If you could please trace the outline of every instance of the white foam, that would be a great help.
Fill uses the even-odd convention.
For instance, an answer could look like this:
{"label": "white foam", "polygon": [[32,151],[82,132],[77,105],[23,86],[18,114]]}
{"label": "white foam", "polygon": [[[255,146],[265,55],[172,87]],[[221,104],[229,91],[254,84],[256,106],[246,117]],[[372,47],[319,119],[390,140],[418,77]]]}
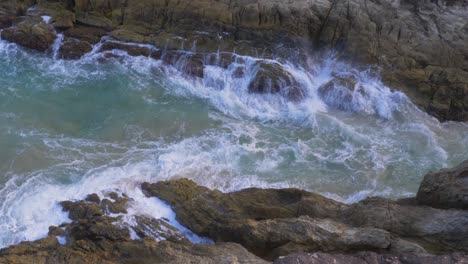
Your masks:
{"label": "white foam", "polygon": [[[248,93],[248,85],[256,70],[254,66],[259,58],[234,55],[239,58],[226,69],[214,65],[206,66],[204,79],[184,76],[179,70],[182,65],[166,66],[162,63],[142,56],[133,58],[123,51],[111,51],[121,57],[102,64],[95,62],[103,56],[98,53],[102,42],[94,47],[93,51],[78,61],[55,60],[49,56],[34,54],[0,39],[0,55],[8,65],[8,71],[1,73],[13,80],[21,79],[21,74],[28,73],[28,81],[0,87],[0,93],[12,98],[31,98],[27,91],[59,93],[68,89],[98,87],[106,80],[123,77],[123,86],[111,89],[127,89],[133,105],[163,105],[172,111],[177,106],[195,105],[183,110],[180,116],[152,127],[147,124],[154,122],[153,116],[168,114],[163,111],[153,113],[151,108],[141,120],[138,115],[129,123],[126,131],[130,136],[107,139],[104,133],[97,135],[98,140],[79,138],[90,136],[78,129],[70,134],[56,126],[22,127],[0,131],[18,136],[17,140],[26,146],[18,152],[34,152],[28,158],[35,161],[39,155],[33,151],[42,151],[48,161],[26,171],[16,163],[21,163],[21,159],[13,161],[5,175],[9,180],[0,191],[1,206],[0,211],[0,247],[45,236],[50,225],[58,225],[68,220],[58,203],[63,200],[82,199],[88,194],[95,192],[102,196],[111,191],[125,193],[134,199],[125,220],[129,226],[138,214],[167,218],[196,242],[207,242],[179,226],[172,210],[157,198],[145,198],[139,187],[143,181],[153,182],[173,178],[188,177],[203,185],[225,191],[232,191],[254,186],[274,188],[297,187],[324,193],[329,197],[346,202],[355,202],[371,195],[399,197],[414,193],[414,187],[425,172],[444,166],[449,166],[467,157],[468,125],[457,123],[440,123],[419,110],[401,93],[393,92],[367,71],[354,69],[331,58],[309,67],[281,60],[269,60],[279,64],[306,89],[307,98],[299,103],[292,103],[277,95],[257,95]],[[339,97],[321,98],[316,90],[334,78],[336,73],[354,78],[359,87],[349,101]],[[211,123],[197,132],[187,133],[194,109],[205,105],[208,110],[200,111],[200,115],[207,115]],[[172,125],[177,122],[182,132],[175,135],[159,135],[159,126]],[[31,122],[20,113],[14,113],[14,125]],[[237,67],[245,67],[246,77],[241,79],[235,78],[234,73]],[[94,129],[98,131],[114,128],[104,122]],[[120,105],[112,106],[115,113],[129,110]],[[77,89],[77,100],[89,100],[89,93],[81,98]],[[63,115],[59,122],[72,122]],[[146,130],[150,130],[152,136],[144,136]],[[153,96],[155,90],[165,95]],[[140,94],[145,100],[135,100]],[[333,87],[337,92],[344,87]],[[138,239],[134,231],[131,238]],[[345,106],[343,111],[336,105]]]}
{"label": "white foam", "polygon": [[41,17],[46,24],[50,24],[50,22],[52,18],[53,17],[49,16],[43,15],[45,16],[41,16]]}

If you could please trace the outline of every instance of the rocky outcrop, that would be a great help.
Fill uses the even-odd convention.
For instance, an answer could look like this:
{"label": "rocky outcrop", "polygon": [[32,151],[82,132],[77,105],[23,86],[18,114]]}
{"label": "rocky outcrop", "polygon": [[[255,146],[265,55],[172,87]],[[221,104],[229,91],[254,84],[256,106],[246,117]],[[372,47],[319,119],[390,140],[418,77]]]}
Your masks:
{"label": "rocky outcrop", "polygon": [[[177,264],[186,263],[237,263],[262,264],[267,262],[255,256],[238,244],[230,243],[221,243],[213,245],[200,245],[192,244],[179,232],[165,221],[161,219],[151,219],[145,216],[137,216],[135,230],[143,238],[139,240],[131,240],[129,229],[124,226],[118,225],[118,217],[112,217],[108,214],[124,213],[129,198],[123,197],[111,192],[108,198],[101,199],[95,194],[88,196],[86,201],[67,201],[62,203],[63,209],[68,212],[72,223],[65,223],[59,227],[49,227],[49,237],[33,242],[27,242],[5,249],[0,250],[0,263],[16,264],[45,263],[63,264],[74,263],[169,263]],[[168,239],[159,242],[154,239],[155,235]]]}
{"label": "rocky outcrop", "polygon": [[[342,59],[363,64],[376,64],[382,67],[383,80],[391,87],[403,90],[415,103],[440,120],[468,121],[468,32],[467,28],[468,4],[463,0],[412,1],[378,0],[365,1],[361,0],[280,1],[261,0],[253,2],[248,0],[199,0],[193,1],[137,0],[61,1],[39,0],[34,10],[27,11],[31,15],[51,15],[51,23],[59,30],[80,26],[105,31],[118,40],[151,44],[170,50],[184,49],[189,50],[195,48],[197,52],[235,51],[241,54],[281,54],[282,48],[303,49],[307,53],[332,49],[338,51]],[[25,14],[27,8],[35,2],[31,0],[20,1],[8,0],[0,4],[0,27],[16,26],[15,16]],[[251,92],[276,91],[276,79],[261,77],[270,74],[266,73],[258,76],[251,86]],[[295,83],[291,83],[290,97],[295,100],[301,97],[301,89],[295,89]],[[8,39],[33,48],[39,47],[22,41],[23,37],[10,37]],[[190,75],[201,76],[201,70],[195,66]],[[78,57],[76,51],[70,58]],[[45,45],[41,44],[39,48],[43,50]]]}
{"label": "rocky outcrop", "polygon": [[[149,196],[157,196],[172,205],[179,221],[198,234],[212,238],[216,241],[226,241],[240,243],[253,252],[268,259],[300,251],[313,252],[317,251],[328,252],[359,250],[400,254],[409,253],[449,253],[455,251],[465,251],[468,247],[468,211],[438,209],[418,203],[416,199],[408,199],[397,201],[380,198],[370,198],[355,204],[349,205],[330,200],[318,195],[295,189],[276,190],[272,189],[249,189],[226,194],[199,186],[187,178],[173,181],[143,184],[142,188]],[[447,177],[448,183],[452,178]]]}
{"label": "rocky outcrop", "polygon": [[1,34],[2,39],[17,43],[23,46],[33,49],[41,51],[47,51],[54,42],[56,35],[53,27],[41,21],[41,18],[28,18],[13,26],[3,30]]}
{"label": "rocky outcrop", "polygon": [[[425,205],[413,198],[394,201],[381,198],[370,198],[355,204],[343,204],[316,194],[296,189],[247,189],[231,193],[224,193],[199,186],[191,180],[180,179],[151,184],[146,182],[141,186],[147,196],[157,196],[171,204],[180,223],[199,234],[213,239],[217,244],[193,244],[177,229],[164,219],[154,219],[146,215],[136,215],[130,224],[121,220],[128,212],[127,208],[133,199],[124,194],[110,193],[102,198],[95,194],[88,195],[83,201],[66,201],[61,203],[64,210],[69,212],[71,222],[49,227],[49,237],[33,242],[26,242],[0,251],[0,263],[178,263],[243,263],[247,264],[275,263],[279,264],[300,263],[352,263],[391,264],[441,263],[445,264],[468,263],[468,237],[467,233],[468,211],[455,209],[439,209],[431,207],[430,200],[424,200]],[[438,175],[443,175],[438,184],[451,184],[462,175],[468,161],[454,169],[441,171]],[[443,188],[435,191],[442,193],[453,189]],[[466,187],[466,182],[460,181],[457,185]],[[440,200],[435,200],[436,207]]]}
{"label": "rocky outcrop", "polygon": [[442,170],[438,172],[427,174],[424,178],[421,184],[417,195],[417,199],[419,203],[441,208],[451,208],[468,209],[468,161],[466,161],[455,168]]}
{"label": "rocky outcrop", "polygon": [[464,263],[468,261],[468,256],[461,254],[455,254],[443,256],[402,255],[398,256],[381,255],[370,252],[363,252],[358,254],[352,255],[318,253],[309,254],[311,253],[305,253],[293,254],[289,256],[280,258],[274,261],[274,264],[322,264],[326,263],[341,264],[422,264],[420,263],[429,264],[453,264]]}

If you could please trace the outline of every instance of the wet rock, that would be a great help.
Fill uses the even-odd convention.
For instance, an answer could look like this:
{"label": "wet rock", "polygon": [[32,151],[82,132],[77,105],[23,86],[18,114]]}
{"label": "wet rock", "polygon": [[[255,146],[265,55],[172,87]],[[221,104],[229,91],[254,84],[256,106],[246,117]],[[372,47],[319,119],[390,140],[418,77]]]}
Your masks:
{"label": "wet rock", "polygon": [[59,49],[59,58],[64,59],[71,60],[75,60],[79,59],[87,53],[88,53],[92,50],[92,46],[88,42],[75,39],[67,38]]}
{"label": "wet rock", "polygon": [[56,37],[53,27],[37,20],[38,19],[29,18],[9,28],[4,29],[1,33],[2,39],[17,43],[22,46],[40,51],[45,51],[49,49],[52,45]]}
{"label": "wet rock", "polygon": [[204,58],[202,54],[181,52],[177,51],[168,51],[162,55],[162,59],[165,64],[171,65],[183,73],[187,75],[192,77],[203,78],[204,76]]}
{"label": "wet rock", "polygon": [[146,238],[142,240],[132,240],[118,241],[105,236],[96,241],[90,232],[91,237],[84,237],[78,240],[72,240],[66,245],[59,245],[56,237],[50,237],[32,242],[28,242],[0,250],[0,263],[16,264],[25,263],[52,263],[57,264],[80,263],[101,263],[105,264],[124,263],[145,263],[178,264],[205,263],[209,264],[232,263],[266,264],[267,262],[257,257],[238,244],[230,243],[221,243],[214,245],[200,245],[185,243],[176,243],[168,241],[158,242],[152,239]]}
{"label": "wet rock", "polygon": [[[261,256],[270,257],[297,251],[335,251],[341,248],[359,248],[353,241],[362,246],[361,250],[401,254],[406,253],[420,253],[426,251],[437,253],[443,252],[464,251],[468,248],[468,228],[468,211],[438,209],[419,204],[416,199],[396,201],[380,198],[369,198],[356,204],[348,205],[327,199],[319,195],[295,189],[272,190],[250,189],[226,194],[199,186],[190,180],[182,179],[152,184],[146,183],[141,186],[147,195],[159,197],[170,204],[176,213],[178,221],[198,234],[212,238],[217,241],[230,241],[240,243]],[[350,235],[337,234],[329,230],[339,230]],[[362,234],[362,241],[374,241],[369,244],[358,242]],[[371,230],[356,231],[356,228],[371,228]],[[324,231],[323,226],[330,228]],[[310,218],[300,218],[305,215]]]}
{"label": "wet rock", "polygon": [[130,56],[142,56],[149,57],[151,53],[151,49],[149,47],[136,44],[127,44],[119,42],[111,41],[106,41],[101,47],[100,51],[103,52],[103,51],[120,50],[126,51]]}
{"label": "wet rock", "polygon": [[76,26],[73,28],[71,28],[63,32],[66,37],[82,40],[80,41],[85,41],[91,44],[96,44],[100,41],[102,37],[106,35],[107,33],[105,30],[98,28],[82,26]]}
{"label": "wet rock", "polygon": [[439,208],[451,208],[468,209],[468,161],[466,161],[455,168],[442,170],[438,172],[427,174],[424,178],[421,184],[417,195],[417,199],[419,203]]}
{"label": "wet rock", "polygon": [[156,219],[145,216],[138,215],[140,216],[135,216],[135,220],[137,224],[133,228],[138,235],[143,238],[146,237],[151,237],[156,238],[160,240],[166,240],[174,242],[186,243],[190,243],[188,239],[178,230],[171,225],[164,219]]}
{"label": "wet rock", "polygon": [[92,219],[97,217],[101,217],[103,214],[100,209],[98,204],[93,203],[68,201],[65,201],[61,203],[63,210],[69,212],[69,218],[73,220],[88,219]]}
{"label": "wet rock", "polygon": [[60,227],[50,226],[49,229],[48,235],[51,236],[64,236],[66,235],[65,231],[61,228]]}
{"label": "wet rock", "polygon": [[114,214],[118,214],[122,213],[126,214],[127,212],[128,203],[128,199],[123,197],[118,197],[113,200],[115,201],[111,201],[108,199],[104,199],[101,201],[100,208],[104,211],[108,213]]}
{"label": "wet rock", "polygon": [[85,198],[85,202],[86,201],[94,203],[99,204],[101,200],[99,196],[95,193],[91,194],[90,194]]}
{"label": "wet rock", "polygon": [[338,76],[318,88],[318,93],[321,98],[330,106],[334,107],[341,110],[347,111],[351,110],[354,92],[359,90],[359,87],[357,87],[357,80],[351,77],[338,77]]}
{"label": "wet rock", "polygon": [[322,264],[326,263],[343,264],[418,264],[422,263],[429,264],[445,264],[468,263],[468,256],[460,254],[455,254],[442,256],[422,255],[401,255],[397,256],[387,255],[381,255],[371,252],[364,252],[351,255],[337,254],[315,253],[299,253],[279,258],[273,262],[276,264]]}
{"label": "wet rock", "polygon": [[299,101],[305,97],[305,93],[300,86],[300,85],[291,74],[281,67],[281,65],[275,63],[263,62],[263,61],[257,63],[255,67],[257,67],[257,71],[254,78],[250,83],[248,87],[250,93],[267,94],[280,94],[289,100],[294,101]]}

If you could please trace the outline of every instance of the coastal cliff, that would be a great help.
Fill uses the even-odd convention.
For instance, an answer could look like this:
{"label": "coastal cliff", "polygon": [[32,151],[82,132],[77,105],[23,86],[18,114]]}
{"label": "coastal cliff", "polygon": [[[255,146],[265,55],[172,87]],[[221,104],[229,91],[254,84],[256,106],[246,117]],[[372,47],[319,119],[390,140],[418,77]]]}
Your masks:
{"label": "coastal cliff", "polygon": [[[342,59],[362,65],[379,65],[384,82],[392,88],[402,90],[420,107],[440,120],[468,121],[468,25],[466,19],[468,15],[468,3],[462,0],[412,1],[383,0],[379,1],[349,0],[250,1],[246,0],[227,1],[201,0],[194,1],[138,0],[108,0],[16,1],[8,0],[0,4],[0,28],[4,28],[2,38],[34,49],[45,50],[53,44],[55,28],[59,31],[64,31],[65,39],[62,46],[63,58],[77,59],[92,49],[102,36],[108,35],[117,40],[129,42],[145,43],[169,50],[189,50],[204,53],[213,53],[221,51],[249,54],[280,55],[278,45],[283,49],[301,50],[305,54],[325,52],[331,50],[337,51]],[[190,67],[197,77],[203,70],[203,64],[196,58]],[[50,26],[33,17],[50,16]],[[295,92],[291,99],[297,100],[302,97]],[[255,92],[268,89],[254,88]]]}

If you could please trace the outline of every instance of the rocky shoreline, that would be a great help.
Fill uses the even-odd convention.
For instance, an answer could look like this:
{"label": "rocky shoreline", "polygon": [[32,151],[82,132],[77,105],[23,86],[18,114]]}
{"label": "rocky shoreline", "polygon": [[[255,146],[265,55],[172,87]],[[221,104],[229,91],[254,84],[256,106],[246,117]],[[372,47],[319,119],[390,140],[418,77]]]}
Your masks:
{"label": "rocky shoreline", "polygon": [[[203,77],[204,65],[215,62],[206,58],[206,54],[226,53],[219,65],[226,65],[233,61],[232,53],[266,57],[300,51],[302,56],[332,49],[339,52],[341,59],[362,65],[378,65],[381,69],[383,81],[391,87],[402,90],[420,107],[440,120],[468,121],[468,33],[466,19],[468,15],[468,3],[463,0],[413,1],[397,1],[393,0],[375,1],[352,0],[288,1],[249,1],[243,0],[229,1],[199,0],[195,1],[137,0],[59,0],[8,0],[0,3],[0,26],[2,38],[39,51],[49,51],[59,34],[63,33],[64,38],[59,51],[59,59],[77,59],[91,51],[104,35],[118,41],[149,44],[170,52],[168,56],[144,47],[136,48],[132,45],[104,43],[102,50],[122,49],[133,55],[151,56],[168,64],[174,64],[181,59],[181,50],[191,51],[190,56],[182,56],[186,63],[179,68],[190,76]],[[302,100],[303,93],[285,72],[273,67],[262,67],[262,71],[248,90],[254,93],[281,93],[293,101]],[[279,84],[286,81],[291,89],[285,92]]]}
{"label": "rocky shoreline", "polygon": [[354,204],[343,204],[316,194],[297,189],[247,189],[231,193],[224,193],[203,187],[188,179],[179,179],[154,183],[143,183],[141,187],[147,197],[156,197],[168,203],[175,211],[177,220],[197,234],[212,239],[215,243],[195,244],[191,242],[165,219],[153,219],[143,215],[137,217],[133,226],[123,225],[120,219],[125,216],[132,199],[124,194],[111,193],[102,198],[93,193],[81,201],[66,201],[61,203],[63,210],[68,212],[71,221],[49,228],[49,236],[37,241],[24,243],[0,250],[0,263],[211,263],[400,263],[468,263],[468,212],[466,208],[468,193],[468,160],[457,167],[426,175],[416,197],[394,201],[382,198],[369,198]]}

